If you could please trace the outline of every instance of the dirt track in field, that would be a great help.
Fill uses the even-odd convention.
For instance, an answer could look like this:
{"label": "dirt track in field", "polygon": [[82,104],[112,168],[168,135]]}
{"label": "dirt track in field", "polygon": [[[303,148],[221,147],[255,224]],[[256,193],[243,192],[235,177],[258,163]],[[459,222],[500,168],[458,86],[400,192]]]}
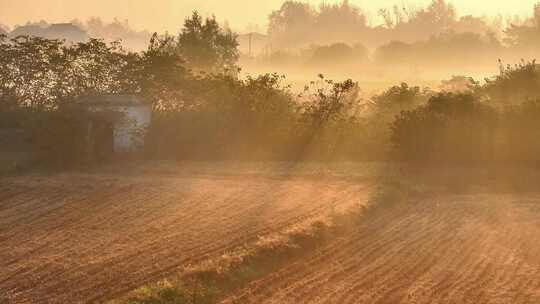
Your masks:
{"label": "dirt track in field", "polygon": [[233,297],[222,303],[278,303],[282,304],[293,303],[457,303],[540,303],[540,196],[531,194],[525,195],[479,195],[448,196],[415,202],[382,210],[363,220],[356,234],[335,241],[303,260],[287,266],[253,283]]}
{"label": "dirt track in field", "polygon": [[313,218],[326,215],[334,210],[365,201],[368,194],[367,186],[362,183],[338,179],[274,178],[255,176],[198,176],[154,175],[141,178],[111,173],[105,175],[72,173],[44,176],[13,177],[0,179],[0,303],[76,303],[99,302],[112,298],[132,289],[175,273],[183,266],[216,255],[264,235]]}

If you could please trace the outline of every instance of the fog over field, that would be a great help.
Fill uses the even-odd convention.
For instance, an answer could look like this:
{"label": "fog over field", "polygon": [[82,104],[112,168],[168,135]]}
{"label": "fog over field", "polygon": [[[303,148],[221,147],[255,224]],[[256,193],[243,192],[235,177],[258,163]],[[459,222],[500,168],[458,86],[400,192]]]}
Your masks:
{"label": "fog over field", "polygon": [[540,63],[540,1],[393,0],[278,0],[256,1],[181,0],[131,1],[0,0],[0,304],[61,304],[65,303],[164,304],[270,303],[343,304],[540,303]]}
{"label": "fog over field", "polygon": [[[280,0],[251,1],[247,0],[233,0],[225,2],[218,0],[158,0],[154,1],[134,0],[127,0],[107,1],[103,0],[87,1],[52,0],[22,0],[18,1],[0,0],[0,18],[2,22],[11,26],[32,21],[47,20],[51,22],[67,22],[74,18],[85,19],[95,16],[99,16],[110,22],[114,17],[120,20],[128,19],[137,30],[164,31],[176,31],[179,27],[179,21],[188,16],[194,10],[198,10],[205,15],[214,14],[222,21],[228,21],[235,30],[244,31],[248,25],[257,25],[263,29],[267,24],[268,14],[279,7],[284,2]],[[522,0],[517,3],[503,0],[495,0],[488,3],[480,0],[452,0],[460,15],[491,16],[502,15],[506,17],[516,15],[525,16],[530,13],[530,8],[535,4],[535,0]],[[369,1],[364,0],[350,0],[349,3],[361,7],[370,17],[373,23],[382,23],[377,16],[378,9],[398,5],[404,5],[412,7],[422,7],[429,4],[430,0],[410,0],[406,1],[394,0]],[[321,1],[315,0],[303,1],[315,5],[319,5]],[[342,2],[338,0],[331,0],[324,3],[332,4]]]}
{"label": "fog over field", "polygon": [[[322,4],[317,1],[293,2],[271,1],[257,2],[236,0],[225,4],[221,1],[113,1],[74,2],[70,1],[25,1],[0,1],[0,28],[15,35],[40,33],[48,37],[78,40],[88,37],[104,38],[108,41],[123,40],[126,48],[137,51],[146,49],[152,32],[174,34],[180,30],[184,19],[196,10],[203,16],[216,16],[218,22],[238,34],[240,57],[239,65],[244,76],[275,72],[287,75],[289,83],[299,90],[321,72],[331,79],[352,78],[360,82],[363,90],[370,93],[403,81],[420,86],[436,87],[440,81],[459,75],[469,76],[479,80],[498,72],[498,59],[505,64],[535,58],[534,50],[510,48],[509,35],[505,29],[530,22],[534,0],[511,4],[507,1],[491,1],[488,6],[484,1],[452,1],[448,3],[421,1],[327,1]],[[52,24],[70,22],[86,33],[78,37],[47,29]]]}

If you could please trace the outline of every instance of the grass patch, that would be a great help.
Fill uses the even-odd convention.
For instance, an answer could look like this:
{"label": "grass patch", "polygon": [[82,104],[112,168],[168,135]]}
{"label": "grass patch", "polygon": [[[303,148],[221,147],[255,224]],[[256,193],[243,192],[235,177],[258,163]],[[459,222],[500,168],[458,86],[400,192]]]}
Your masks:
{"label": "grass patch", "polygon": [[297,260],[341,234],[358,218],[356,212],[350,212],[346,214],[335,215],[332,220],[318,219],[304,225],[292,227],[282,232],[260,238],[252,244],[243,246],[214,259],[210,259],[197,264],[187,266],[178,276],[162,280],[156,283],[141,287],[121,298],[108,303],[113,304],[203,304],[216,303],[224,296],[244,286],[248,283],[274,271],[287,263]]}
{"label": "grass patch", "polygon": [[121,298],[109,303],[111,304],[156,304],[160,303],[199,304],[216,303],[225,296],[233,293],[249,283],[277,270],[289,263],[297,261],[333,240],[351,233],[358,233],[359,223],[367,217],[376,216],[376,213],[382,211],[423,192],[425,190],[413,187],[398,175],[384,173],[376,184],[376,189],[366,206],[364,202],[344,213],[334,212],[329,218],[313,220],[303,225],[291,227],[285,231],[262,237],[253,243],[238,248],[213,259],[209,259],[194,265],[189,265],[182,269],[177,276],[165,279],[159,282],[145,286],[133,291]]}

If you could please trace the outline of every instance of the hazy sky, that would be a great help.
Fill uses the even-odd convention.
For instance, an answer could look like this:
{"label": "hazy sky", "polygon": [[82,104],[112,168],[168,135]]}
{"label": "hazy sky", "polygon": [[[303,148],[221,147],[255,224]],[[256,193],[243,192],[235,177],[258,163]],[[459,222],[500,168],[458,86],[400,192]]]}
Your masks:
{"label": "hazy sky", "polygon": [[[268,15],[273,9],[277,9],[284,0],[84,0],[0,0],[0,23],[9,25],[22,24],[29,20],[35,21],[44,20],[52,22],[65,22],[74,18],[85,19],[92,16],[99,16],[108,21],[116,17],[121,20],[129,19],[130,24],[137,29],[148,29],[158,31],[176,31],[180,26],[185,16],[195,9],[204,14],[215,14],[221,22],[227,20],[234,30],[244,30],[248,24],[259,24],[264,27]],[[504,16],[517,15],[531,15],[533,5],[539,0],[449,0],[457,7],[459,14],[490,15],[502,14]],[[415,6],[423,6],[431,0],[350,0],[350,2],[356,4],[365,9],[370,17],[376,21],[376,12],[378,8],[404,3]],[[314,4],[320,4],[322,0],[308,0]],[[340,0],[326,0],[327,3],[342,1]]]}

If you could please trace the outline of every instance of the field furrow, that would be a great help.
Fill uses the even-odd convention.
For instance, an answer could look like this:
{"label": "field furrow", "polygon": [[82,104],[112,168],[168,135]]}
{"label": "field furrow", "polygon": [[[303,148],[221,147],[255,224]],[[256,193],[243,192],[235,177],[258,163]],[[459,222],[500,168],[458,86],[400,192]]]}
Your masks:
{"label": "field furrow", "polygon": [[221,254],[267,234],[329,214],[367,200],[369,186],[357,182],[335,179],[331,180],[302,178],[276,178],[232,176],[161,176],[140,177],[85,175],[72,173],[45,177],[34,176],[16,177],[0,180],[0,270],[0,298],[11,303],[59,303],[100,302],[114,297],[147,283],[156,281],[180,271],[184,266]]}
{"label": "field furrow", "polygon": [[[502,195],[463,195],[440,198],[436,201],[424,199],[407,206],[396,206],[364,219],[356,234],[330,243],[325,248],[302,261],[287,266],[252,283],[243,290],[225,299],[223,303],[442,303],[535,303],[539,302],[540,256],[538,241],[540,234],[540,215],[537,208],[540,198],[533,195],[521,198]],[[523,199],[530,203],[522,204]]]}

